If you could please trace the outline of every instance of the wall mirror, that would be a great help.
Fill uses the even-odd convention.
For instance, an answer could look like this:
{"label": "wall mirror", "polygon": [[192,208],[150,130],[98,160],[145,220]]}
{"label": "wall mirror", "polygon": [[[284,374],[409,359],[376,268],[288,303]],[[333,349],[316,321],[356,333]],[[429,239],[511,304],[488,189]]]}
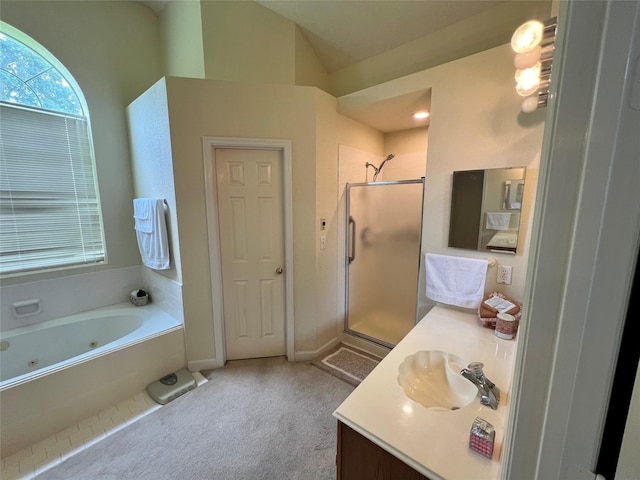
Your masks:
{"label": "wall mirror", "polygon": [[481,170],[453,171],[449,236],[449,247],[516,254],[520,220],[525,182],[525,167],[512,167]]}

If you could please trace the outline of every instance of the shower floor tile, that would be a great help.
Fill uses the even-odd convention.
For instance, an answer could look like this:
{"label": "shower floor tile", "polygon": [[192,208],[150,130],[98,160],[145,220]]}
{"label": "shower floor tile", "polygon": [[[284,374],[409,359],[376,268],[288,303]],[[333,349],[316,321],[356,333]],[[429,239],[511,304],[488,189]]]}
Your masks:
{"label": "shower floor tile", "polygon": [[[68,458],[154,411],[162,407],[144,391],[115,405],[64,429],[14,454],[2,459],[0,474],[1,480],[28,480],[60,463]],[[196,372],[194,376],[198,385],[208,380]]]}

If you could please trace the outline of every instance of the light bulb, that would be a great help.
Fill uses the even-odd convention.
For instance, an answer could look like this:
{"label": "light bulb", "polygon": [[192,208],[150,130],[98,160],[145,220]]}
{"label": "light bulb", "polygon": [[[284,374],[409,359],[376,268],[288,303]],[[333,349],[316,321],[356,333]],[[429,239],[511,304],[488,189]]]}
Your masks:
{"label": "light bulb", "polygon": [[530,113],[534,111],[538,108],[538,98],[536,94],[535,96],[531,96],[524,99],[521,106],[521,110],[525,113]]}
{"label": "light bulb", "polygon": [[540,22],[536,20],[533,20],[526,22],[516,29],[511,40],[511,46],[514,52],[521,53],[530,51],[540,44],[542,40],[544,31],[544,25]]}
{"label": "light bulb", "polygon": [[521,70],[533,67],[535,65],[540,61],[541,57],[542,48],[538,45],[532,50],[528,52],[519,53],[515,55],[514,60],[514,64],[515,68]]}
{"label": "light bulb", "polygon": [[527,96],[535,92],[540,86],[540,62],[533,67],[522,70],[516,70],[515,79],[517,83],[516,90],[519,95],[523,96]]}
{"label": "light bulb", "polygon": [[516,90],[519,95],[524,96],[528,96],[537,90],[540,86],[540,76],[541,64],[537,63],[535,66],[522,70],[516,70],[515,79],[517,83]]}
{"label": "light bulb", "polygon": [[424,111],[420,111],[415,113],[412,115],[415,119],[425,119],[429,117],[429,112]]}
{"label": "light bulb", "polygon": [[518,83],[516,86],[516,92],[521,96],[527,96],[533,93],[539,88],[540,84],[540,79],[535,79],[530,82],[524,83]]}
{"label": "light bulb", "polygon": [[514,77],[517,83],[530,83],[537,79],[539,80],[541,69],[541,63],[538,62],[530,68],[522,69],[517,70]]}

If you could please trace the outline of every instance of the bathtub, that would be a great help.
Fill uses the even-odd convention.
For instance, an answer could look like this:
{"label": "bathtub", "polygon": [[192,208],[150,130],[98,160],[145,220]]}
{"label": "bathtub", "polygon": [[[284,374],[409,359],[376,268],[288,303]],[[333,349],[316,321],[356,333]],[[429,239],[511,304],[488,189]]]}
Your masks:
{"label": "bathtub", "polygon": [[186,365],[183,328],[181,322],[153,304],[135,307],[128,302],[6,331],[0,334],[0,382],[1,450],[4,457],[140,392],[151,382]]}

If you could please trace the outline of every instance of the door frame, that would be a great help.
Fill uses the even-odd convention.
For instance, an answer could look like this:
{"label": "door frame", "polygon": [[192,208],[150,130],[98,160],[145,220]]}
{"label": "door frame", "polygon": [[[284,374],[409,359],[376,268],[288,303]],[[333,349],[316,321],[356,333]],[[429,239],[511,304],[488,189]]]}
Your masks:
{"label": "door frame", "polygon": [[637,131],[639,115],[630,102],[633,63],[637,65],[640,49],[637,14],[639,4],[612,0],[560,2],[552,84],[544,134],[529,257],[523,315],[514,370],[501,478],[593,480],[625,318],[636,264],[640,237],[640,196],[638,192]]}
{"label": "door frame", "polygon": [[285,300],[285,338],[287,359],[292,362],[295,358],[294,343],[293,273],[293,230],[292,187],[292,141],[284,139],[240,138],[232,137],[206,137],[202,138],[203,150],[203,161],[205,185],[206,210],[212,297],[215,357],[215,367],[225,366],[226,358],[222,281],[222,269],[220,245],[220,233],[218,220],[215,148],[266,150],[276,150],[282,152],[282,184],[284,232]]}

